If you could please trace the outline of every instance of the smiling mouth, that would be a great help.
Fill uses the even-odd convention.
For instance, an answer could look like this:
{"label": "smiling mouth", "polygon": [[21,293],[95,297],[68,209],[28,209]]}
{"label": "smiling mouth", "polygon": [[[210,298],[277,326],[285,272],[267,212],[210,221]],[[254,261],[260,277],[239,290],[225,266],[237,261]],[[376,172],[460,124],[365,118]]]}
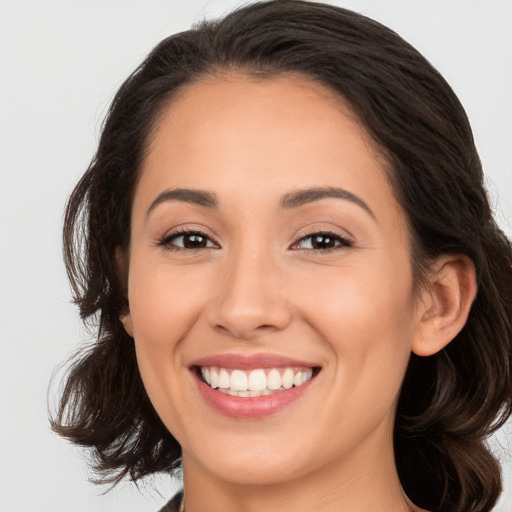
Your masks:
{"label": "smiling mouth", "polygon": [[321,368],[316,367],[286,367],[264,368],[249,370],[234,369],[215,366],[197,366],[196,371],[199,379],[211,388],[219,392],[233,396],[242,397],[256,397],[270,395],[300,387],[317,375]]}

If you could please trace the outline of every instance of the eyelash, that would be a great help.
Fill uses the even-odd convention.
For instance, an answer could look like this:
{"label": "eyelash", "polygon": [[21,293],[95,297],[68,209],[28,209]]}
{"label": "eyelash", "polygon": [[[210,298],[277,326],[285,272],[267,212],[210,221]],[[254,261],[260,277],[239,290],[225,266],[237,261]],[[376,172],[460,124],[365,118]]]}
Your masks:
{"label": "eyelash", "polygon": [[[327,254],[339,250],[348,249],[353,246],[353,242],[349,239],[335,232],[323,230],[318,230],[302,235],[290,248],[301,251],[305,253],[310,253],[313,251],[322,254]],[[200,231],[188,229],[181,229],[163,237],[156,245],[162,247],[166,250],[173,251],[194,251],[215,248],[213,247],[180,247],[172,244],[172,242],[179,237],[192,236],[204,237],[208,241],[215,243],[204,233]],[[316,248],[300,249],[296,248],[300,243],[316,236],[331,239],[339,243],[333,247],[323,248]]]}
{"label": "eyelash", "polygon": [[180,237],[191,236],[199,236],[207,239],[207,241],[211,241],[210,237],[201,231],[189,229],[181,229],[164,236],[157,244],[157,246],[162,247],[166,250],[173,251],[180,251],[182,250],[193,251],[205,249],[210,249],[213,247],[202,247],[192,248],[180,247],[172,244],[173,240]]}
{"label": "eyelash", "polygon": [[333,240],[339,243],[333,247],[323,248],[313,249],[315,248],[305,249],[295,249],[300,250],[306,253],[310,253],[312,251],[322,254],[327,254],[331,253],[335,251],[346,249],[353,247],[353,241],[348,238],[341,235],[335,232],[326,230],[321,230],[317,231],[313,231],[302,235],[292,246],[292,248],[297,246],[300,242],[317,237],[322,237]]}

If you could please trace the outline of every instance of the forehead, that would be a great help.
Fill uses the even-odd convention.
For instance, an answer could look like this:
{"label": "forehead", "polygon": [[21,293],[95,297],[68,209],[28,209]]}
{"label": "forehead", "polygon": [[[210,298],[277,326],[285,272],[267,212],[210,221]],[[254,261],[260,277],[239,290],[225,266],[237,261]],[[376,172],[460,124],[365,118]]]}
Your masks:
{"label": "forehead", "polygon": [[325,86],[301,76],[283,75],[267,78],[260,78],[238,73],[232,73],[219,76],[210,76],[183,87],[173,97],[171,101],[162,111],[150,137],[150,150],[162,150],[162,144],[169,149],[170,136],[176,141],[202,144],[205,151],[210,143],[216,145],[217,149],[228,148],[233,152],[237,142],[251,142],[244,148],[246,152],[266,145],[274,147],[279,143],[284,150],[293,148],[303,137],[308,139],[311,150],[323,140],[326,144],[334,138],[339,145],[343,138],[352,144],[357,141],[364,153],[371,153],[374,158],[379,159],[379,155],[362,125],[356,120],[356,116],[339,95]]}
{"label": "forehead", "polygon": [[341,98],[326,87],[303,78],[284,76],[261,79],[238,74],[210,77],[184,87],[163,110],[151,136],[136,197],[145,196],[146,201],[167,188],[197,188],[213,190],[221,198],[238,197],[242,192],[263,204],[271,198],[301,187],[328,186],[342,187],[355,194],[365,196],[365,201],[380,203],[388,201],[394,203],[393,195],[386,176],[383,159],[374,148],[371,139]]}

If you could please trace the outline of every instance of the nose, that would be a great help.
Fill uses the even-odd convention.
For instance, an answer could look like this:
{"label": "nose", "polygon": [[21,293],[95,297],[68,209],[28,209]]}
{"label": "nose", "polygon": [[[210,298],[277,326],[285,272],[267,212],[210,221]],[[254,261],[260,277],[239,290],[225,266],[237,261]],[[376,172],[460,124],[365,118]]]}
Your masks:
{"label": "nose", "polygon": [[239,254],[236,258],[228,259],[224,262],[216,280],[218,293],[213,292],[213,298],[207,309],[207,318],[210,326],[214,329],[239,340],[253,340],[264,334],[285,329],[291,321],[292,315],[291,308],[287,300],[283,284],[283,273],[278,267],[274,258],[267,253],[258,254],[254,251],[249,253]]}

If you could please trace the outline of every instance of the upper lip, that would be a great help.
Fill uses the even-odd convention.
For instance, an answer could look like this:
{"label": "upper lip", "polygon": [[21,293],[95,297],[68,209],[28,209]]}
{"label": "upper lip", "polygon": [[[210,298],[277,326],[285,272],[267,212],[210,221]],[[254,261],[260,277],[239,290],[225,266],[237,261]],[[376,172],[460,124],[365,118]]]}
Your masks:
{"label": "upper lip", "polygon": [[268,353],[262,353],[250,355],[229,353],[227,354],[221,354],[206,356],[195,361],[190,365],[196,367],[217,367],[247,370],[282,367],[300,367],[311,368],[320,366],[313,363],[280,355]]}

